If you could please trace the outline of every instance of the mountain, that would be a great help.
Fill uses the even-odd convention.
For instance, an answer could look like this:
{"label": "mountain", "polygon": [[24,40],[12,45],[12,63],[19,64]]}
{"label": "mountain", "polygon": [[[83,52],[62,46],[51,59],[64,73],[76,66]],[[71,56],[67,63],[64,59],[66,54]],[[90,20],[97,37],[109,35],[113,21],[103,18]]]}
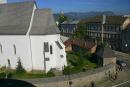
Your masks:
{"label": "mountain", "polygon": [[[64,13],[65,16],[69,17],[69,19],[81,20],[82,19],[89,17],[97,16],[102,15],[112,16],[116,14],[111,11],[107,11],[101,12],[92,11],[90,12],[72,12]],[[58,18],[60,14],[61,13],[58,13],[54,14],[55,21],[56,20],[58,20]]]}

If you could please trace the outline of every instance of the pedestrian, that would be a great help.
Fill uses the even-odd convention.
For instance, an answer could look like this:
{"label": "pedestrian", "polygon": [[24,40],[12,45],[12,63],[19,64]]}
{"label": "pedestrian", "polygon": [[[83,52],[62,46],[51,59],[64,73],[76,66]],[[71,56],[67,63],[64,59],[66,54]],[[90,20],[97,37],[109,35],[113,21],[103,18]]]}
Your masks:
{"label": "pedestrian", "polygon": [[95,87],[95,84],[93,80],[91,83],[91,87]]}
{"label": "pedestrian", "polygon": [[120,68],[121,72],[123,68],[121,65]]}
{"label": "pedestrian", "polygon": [[111,79],[111,75],[110,71],[108,72],[109,76],[109,81]]}

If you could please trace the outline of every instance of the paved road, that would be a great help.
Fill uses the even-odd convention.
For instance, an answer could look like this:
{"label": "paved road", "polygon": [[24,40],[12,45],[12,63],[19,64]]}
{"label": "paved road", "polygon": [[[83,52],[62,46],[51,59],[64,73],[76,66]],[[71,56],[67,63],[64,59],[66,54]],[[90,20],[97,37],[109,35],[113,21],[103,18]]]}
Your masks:
{"label": "paved road", "polygon": [[[126,61],[127,67],[122,70],[124,71],[121,71],[117,74],[119,74],[118,79],[114,81],[108,80],[105,81],[100,83],[100,85],[96,87],[130,87],[130,61],[130,55],[120,54],[121,53],[116,53],[117,60],[123,60],[125,63]],[[129,81],[129,82],[125,83],[127,81]],[[123,84],[122,85],[122,83],[123,83]]]}

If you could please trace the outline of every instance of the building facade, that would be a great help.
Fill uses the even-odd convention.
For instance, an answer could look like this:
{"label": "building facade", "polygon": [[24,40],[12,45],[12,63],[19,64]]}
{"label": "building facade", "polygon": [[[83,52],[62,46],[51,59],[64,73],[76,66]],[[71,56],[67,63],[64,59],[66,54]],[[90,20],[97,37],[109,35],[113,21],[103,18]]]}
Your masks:
{"label": "building facade", "polygon": [[[103,17],[102,16],[98,16],[96,17],[95,17],[88,19],[85,21],[83,20],[82,22],[86,23],[87,35],[89,39],[97,43],[98,44],[100,44],[102,41],[110,45],[112,49],[117,50],[122,50],[122,42],[123,38],[122,37],[122,33],[126,28],[122,26],[127,25],[129,24],[126,23],[127,19],[129,19],[128,17],[118,16],[106,16],[104,20]],[[103,22],[104,21],[104,24]]]}
{"label": "building facade", "polygon": [[125,52],[130,53],[130,23],[124,31],[123,29],[122,36],[122,50]]}
{"label": "building facade", "polygon": [[20,59],[21,63],[22,61],[23,66],[27,71],[36,70],[48,71],[51,69],[55,69],[60,70],[64,69],[62,68],[67,65],[66,58],[65,47],[62,42],[60,38],[60,32],[56,25],[55,24],[52,14],[51,10],[49,9],[38,9],[34,1],[28,1],[26,2],[14,3],[0,4],[1,13],[0,14],[0,61],[0,67],[10,65],[11,68],[14,69],[16,68],[18,60]]}
{"label": "building facade", "polygon": [[74,33],[76,30],[78,26],[79,21],[66,21],[60,24],[60,28],[62,33],[60,33],[64,36],[71,37],[73,37]]}

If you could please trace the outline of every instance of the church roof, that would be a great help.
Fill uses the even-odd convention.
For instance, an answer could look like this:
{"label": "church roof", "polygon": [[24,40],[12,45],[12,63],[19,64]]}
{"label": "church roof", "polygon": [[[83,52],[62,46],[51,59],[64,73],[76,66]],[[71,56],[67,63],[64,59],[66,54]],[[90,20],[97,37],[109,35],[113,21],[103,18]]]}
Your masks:
{"label": "church roof", "polygon": [[57,28],[55,21],[54,23],[54,19],[52,13],[50,9],[37,9],[35,12],[34,16],[34,20],[32,26],[32,28],[30,32],[30,35],[37,35],[37,34],[41,35],[46,34],[44,35],[48,34],[51,34],[60,33],[58,27]]}
{"label": "church roof", "polygon": [[115,57],[115,55],[113,51],[110,47],[106,46],[108,47],[100,48],[102,49],[98,50],[96,54],[98,54],[96,55],[102,58],[111,58]]}
{"label": "church roof", "polygon": [[[25,2],[10,3],[6,4],[0,4],[0,35],[26,35],[29,28],[32,14],[34,6],[34,1],[29,1]],[[32,35],[54,34],[59,33],[59,29],[56,27],[51,11],[47,9],[39,9],[37,8],[34,13],[34,18],[32,27],[30,33]]]}

